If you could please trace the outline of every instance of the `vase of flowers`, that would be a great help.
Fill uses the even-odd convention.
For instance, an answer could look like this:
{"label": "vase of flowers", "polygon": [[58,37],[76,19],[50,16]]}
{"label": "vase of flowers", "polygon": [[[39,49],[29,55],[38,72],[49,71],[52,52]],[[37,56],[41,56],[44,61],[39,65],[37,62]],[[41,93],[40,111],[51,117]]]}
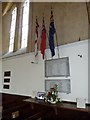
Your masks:
{"label": "vase of flowers", "polygon": [[50,89],[46,94],[45,101],[53,104],[60,102],[60,98],[58,98],[58,95],[57,84],[53,84],[55,85],[51,88]]}

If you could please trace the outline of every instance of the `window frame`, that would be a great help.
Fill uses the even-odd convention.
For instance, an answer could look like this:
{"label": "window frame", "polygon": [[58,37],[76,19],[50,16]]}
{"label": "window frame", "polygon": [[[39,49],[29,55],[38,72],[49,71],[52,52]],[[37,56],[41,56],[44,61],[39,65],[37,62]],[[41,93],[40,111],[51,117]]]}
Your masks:
{"label": "window frame", "polygon": [[[22,47],[22,32],[23,31],[22,28],[23,28],[23,17],[24,17],[23,11],[24,12],[24,4],[25,2],[22,3],[21,8],[22,9],[22,21],[21,21],[21,37],[20,38],[21,40],[20,40],[20,49],[22,49],[22,50],[26,49],[28,47],[28,36],[29,36],[29,12],[30,12],[30,3],[29,0],[25,0],[25,1],[28,1],[27,41],[26,41],[27,43],[26,43],[27,45],[25,47]],[[25,51],[26,51],[26,50]]]}
{"label": "window frame", "polygon": [[[15,5],[12,10],[11,15],[10,25],[9,38],[9,42],[8,52],[10,53],[14,51],[15,38],[16,30],[16,25],[17,19],[17,6]],[[13,24],[12,25],[13,20],[12,22],[13,18],[12,19],[13,15],[13,12],[16,8],[15,14],[16,14],[14,17],[16,17],[13,19],[15,19]],[[10,46],[12,45],[13,45],[12,51],[11,49],[10,51]],[[14,29],[15,30],[11,31],[13,25],[14,25]],[[12,34],[10,33],[14,32],[14,35],[10,35]],[[11,40],[13,39],[13,43]],[[12,44],[10,44],[10,42],[12,42]],[[12,38],[10,37],[12,36]]]}

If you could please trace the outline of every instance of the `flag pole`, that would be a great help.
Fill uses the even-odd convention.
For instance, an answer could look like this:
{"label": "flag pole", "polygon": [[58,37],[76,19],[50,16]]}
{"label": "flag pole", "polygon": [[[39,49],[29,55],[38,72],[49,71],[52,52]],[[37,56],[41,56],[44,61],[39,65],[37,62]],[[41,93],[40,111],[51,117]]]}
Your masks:
{"label": "flag pole", "polygon": [[49,38],[48,36],[50,51],[51,49],[51,53],[52,59],[55,54],[55,52],[54,39],[54,35],[56,31],[54,26],[54,22],[53,13],[52,6],[51,9],[51,14],[50,19],[49,32]]}
{"label": "flag pole", "polygon": [[[45,58],[47,61],[46,53],[45,51],[44,54]],[[44,18],[44,12],[43,14],[43,20]],[[47,36],[47,34],[45,35]],[[47,38],[48,37],[46,37],[46,38]]]}
{"label": "flag pole", "polygon": [[56,40],[57,48],[58,54],[58,58],[60,58],[59,52],[59,48],[57,36],[57,32],[55,32]]}
{"label": "flag pole", "polygon": [[45,57],[46,61],[47,60],[46,53],[44,53]]}
{"label": "flag pole", "polygon": [[[47,38],[48,40],[49,41],[49,36],[47,32]],[[53,58],[51,54],[52,60]],[[48,44],[50,43],[48,42]]]}
{"label": "flag pole", "polygon": [[36,31],[35,35],[36,33],[35,44],[34,42],[35,46],[35,62],[38,63],[38,26],[39,28],[37,17],[36,15],[36,24],[35,33]]}
{"label": "flag pole", "polygon": [[[59,59],[60,57],[59,52],[59,48],[57,36],[57,32],[55,31],[56,42],[57,46],[58,56]],[[51,5],[51,7],[51,12],[53,9]]]}
{"label": "flag pole", "polygon": [[46,34],[46,30],[44,18],[44,12],[43,14],[42,25],[41,38],[41,43],[40,48],[43,60],[44,58],[47,59],[45,54],[46,44],[46,36],[47,38]]}
{"label": "flag pole", "polygon": [[[51,5],[51,12],[53,12],[53,9]],[[52,59],[53,59],[53,56],[52,56]],[[51,13],[51,14],[53,14]]]}
{"label": "flag pole", "polygon": [[[57,46],[58,56],[59,59],[60,57],[59,52],[59,48],[57,36],[57,32],[55,31],[56,42]],[[52,12],[52,8],[51,6],[51,10]],[[55,26],[56,26],[56,25],[55,24]]]}

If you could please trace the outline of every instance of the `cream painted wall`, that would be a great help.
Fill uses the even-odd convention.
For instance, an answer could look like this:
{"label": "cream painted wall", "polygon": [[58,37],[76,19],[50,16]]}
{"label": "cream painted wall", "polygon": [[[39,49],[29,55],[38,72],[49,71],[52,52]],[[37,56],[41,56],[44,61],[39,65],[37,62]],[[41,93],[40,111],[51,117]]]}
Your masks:
{"label": "cream painted wall", "polygon": [[1,57],[2,53],[2,3],[0,1],[0,93],[2,90],[2,61]]}
{"label": "cream painted wall", "polygon": [[[34,53],[30,53],[18,56],[5,59],[3,59],[3,72],[7,70],[11,70],[12,72],[11,78],[10,89],[8,90],[3,90],[3,92],[17,94],[26,95],[31,96],[32,95],[32,91],[44,91],[45,87],[44,83],[46,78],[44,76],[44,62],[41,57],[40,50],[39,53],[39,59],[38,64],[34,64],[30,63],[34,60]],[[69,44],[60,46],[59,49],[61,58],[62,57],[69,57],[70,63],[70,77],[69,77],[71,80],[71,93],[69,94],[64,94],[66,93],[61,94],[60,92],[59,96],[63,99],[61,100],[72,101],[76,101],[76,99],[77,97],[86,98],[88,103],[88,41],[86,40],[84,41],[82,41]],[[48,48],[46,51],[46,55],[47,59],[49,59],[51,58],[50,54],[50,50]],[[81,58],[77,55],[80,54],[84,57]],[[56,50],[56,54],[55,58],[57,58],[57,48]],[[47,79],[55,79],[55,78],[51,77]],[[60,79],[60,77],[56,78],[57,80],[58,79]]]}
{"label": "cream painted wall", "polygon": [[[42,22],[42,18],[44,13],[46,27],[47,29],[47,33],[49,30],[50,18],[51,6],[53,9],[54,18],[57,32],[58,41],[59,45],[64,44],[71,43],[79,40],[79,37],[82,40],[84,40],[88,38],[88,18],[86,4],[82,2],[81,3],[77,2],[56,2],[52,3],[48,2],[43,3],[39,2],[31,4],[30,11],[30,19],[31,23],[29,25],[29,44],[29,52],[34,50],[35,31],[35,24],[36,16],[38,17],[38,21],[40,26],[40,30],[41,30]],[[9,11],[3,18],[3,53],[6,53],[8,50],[9,32],[10,26],[10,16],[11,12]],[[47,48],[48,46],[48,39],[47,41]],[[40,39],[39,42],[40,44]]]}
{"label": "cream painted wall", "polygon": [[[64,44],[77,41],[78,41],[80,36],[81,40],[84,39],[88,38],[88,20],[86,4],[81,2],[82,3],[77,2],[73,3],[75,2],[66,2],[68,3],[63,2],[61,3],[56,2],[54,3],[33,3],[33,16],[30,17],[33,17],[33,33],[32,31],[33,36],[32,40],[34,40],[34,34],[33,34],[35,30],[35,18],[37,15],[38,19],[39,25],[42,26],[42,18],[44,13],[46,27],[47,29],[47,33],[49,29],[50,18],[51,6],[53,9],[53,13],[56,27],[58,40],[60,45],[63,44]],[[84,28],[86,29],[83,29]]]}
{"label": "cream painted wall", "polygon": [[[46,28],[47,28],[47,32],[49,31],[50,17],[51,7],[53,8],[53,12],[55,23],[56,28],[57,32],[57,36],[59,45],[70,43],[74,42],[79,40],[79,37],[82,41],[83,40],[88,38],[88,19],[86,5],[85,3],[74,2],[76,3],[70,2],[72,3],[68,2],[67,3],[63,2],[61,3],[56,2],[54,3],[33,3],[32,9],[33,13],[32,18],[32,39],[31,37],[32,43],[32,50],[34,49],[35,29],[35,19],[37,15],[38,19],[38,20],[40,27],[41,30],[42,22],[42,17],[44,13]],[[47,41],[47,47],[48,45],[48,39]],[[86,29],[83,29],[84,28]]]}
{"label": "cream painted wall", "polygon": [[2,45],[2,52],[3,54],[8,52],[9,42],[9,37],[10,27],[11,15],[11,11],[9,11],[6,15],[2,17],[2,42],[3,40]]}
{"label": "cream painted wall", "polygon": [[2,53],[2,3],[0,1],[0,57]]}
{"label": "cream painted wall", "polygon": [[[90,62],[88,62],[88,100],[90,101]],[[89,52],[90,51],[90,39],[88,43],[88,61],[90,61],[90,52]],[[90,33],[90,29],[89,29],[89,33]],[[90,34],[89,35],[90,35]],[[90,36],[89,37],[90,37]]]}

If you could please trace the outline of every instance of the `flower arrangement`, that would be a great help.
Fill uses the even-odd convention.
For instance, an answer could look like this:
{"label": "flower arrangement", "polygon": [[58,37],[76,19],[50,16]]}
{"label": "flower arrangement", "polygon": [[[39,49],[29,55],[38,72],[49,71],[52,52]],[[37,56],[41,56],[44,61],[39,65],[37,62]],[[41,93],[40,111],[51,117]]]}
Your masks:
{"label": "flower arrangement", "polygon": [[55,104],[56,103],[61,102],[60,98],[58,98],[58,95],[57,84],[53,84],[55,85],[51,88],[49,89],[51,90],[46,93],[45,101],[48,102]]}

